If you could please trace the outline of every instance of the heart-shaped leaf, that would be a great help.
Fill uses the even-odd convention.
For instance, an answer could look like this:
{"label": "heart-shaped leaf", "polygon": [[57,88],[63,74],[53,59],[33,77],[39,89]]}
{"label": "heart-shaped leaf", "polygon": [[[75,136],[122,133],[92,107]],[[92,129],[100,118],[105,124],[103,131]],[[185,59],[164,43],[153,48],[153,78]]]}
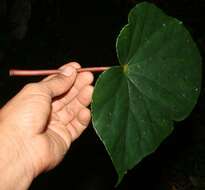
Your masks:
{"label": "heart-shaped leaf", "polygon": [[132,168],[146,156],[153,152],[160,144],[173,130],[173,121],[180,121],[184,119],[189,115],[196,103],[199,95],[201,78],[201,58],[198,50],[190,35],[183,25],[182,22],[165,14],[158,8],[152,4],[148,3],[141,3],[132,9],[129,15],[129,22],[122,30],[117,41],[117,50],[120,66],[116,66],[105,72],[98,78],[93,97],[92,107],[93,125],[98,135],[103,142],[109,154],[118,173],[120,182],[127,170]]}

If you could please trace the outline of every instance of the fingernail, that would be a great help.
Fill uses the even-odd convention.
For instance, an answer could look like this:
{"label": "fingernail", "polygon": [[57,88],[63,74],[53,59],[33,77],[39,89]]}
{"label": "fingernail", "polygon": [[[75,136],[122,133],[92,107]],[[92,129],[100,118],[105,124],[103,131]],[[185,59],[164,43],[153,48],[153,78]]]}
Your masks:
{"label": "fingernail", "polygon": [[66,76],[70,77],[74,72],[75,71],[74,68],[70,67],[65,67],[67,68],[62,69],[61,73],[65,75]]}

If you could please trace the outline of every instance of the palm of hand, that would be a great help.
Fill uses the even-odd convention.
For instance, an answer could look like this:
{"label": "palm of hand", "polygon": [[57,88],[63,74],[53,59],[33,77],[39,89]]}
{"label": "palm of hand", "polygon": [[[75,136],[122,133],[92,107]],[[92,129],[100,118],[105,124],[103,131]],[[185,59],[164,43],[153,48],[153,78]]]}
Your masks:
{"label": "palm of hand", "polygon": [[[93,88],[90,84],[92,83],[93,79],[92,75],[88,73],[82,73],[77,76],[76,80],[74,85],[68,93],[54,100],[52,104],[50,117],[48,123],[47,130],[44,137],[48,139],[48,144],[52,146],[51,154],[55,154],[59,157],[52,167],[54,167],[59,161],[67,151],[72,141],[78,138],[87,126],[90,120],[90,111],[86,107],[90,104]],[[63,148],[60,151],[59,147]]]}
{"label": "palm of hand", "polygon": [[[45,132],[40,135],[38,139],[39,139],[36,150],[40,151],[42,154],[40,160],[42,162],[38,164],[43,166],[39,167],[43,169],[40,170],[50,169],[56,166],[63,158],[70,146],[71,142],[78,138],[87,126],[90,120],[90,111],[86,107],[90,104],[93,88],[90,84],[91,84],[93,80],[93,76],[89,73],[81,73],[77,75],[77,76],[74,84],[72,88],[66,93],[55,99],[52,103],[50,110],[49,119],[47,122],[47,126]],[[45,163],[43,163],[45,157],[50,159],[49,163],[47,158]],[[44,149],[43,152],[41,149]],[[40,150],[39,146],[41,146]]]}

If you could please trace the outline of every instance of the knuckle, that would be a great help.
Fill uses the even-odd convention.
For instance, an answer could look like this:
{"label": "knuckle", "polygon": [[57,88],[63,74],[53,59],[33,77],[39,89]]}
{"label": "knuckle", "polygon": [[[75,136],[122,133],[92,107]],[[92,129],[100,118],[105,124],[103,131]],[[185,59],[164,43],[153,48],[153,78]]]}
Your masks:
{"label": "knuckle", "polygon": [[76,68],[80,68],[81,66],[79,63],[75,62],[71,62],[71,65]]}
{"label": "knuckle", "polygon": [[91,72],[85,71],[87,72],[83,72],[79,74],[79,80],[85,81],[86,84],[89,84],[93,82],[94,78],[93,74]]}
{"label": "knuckle", "polygon": [[94,77],[93,73],[89,72],[88,71],[89,78],[89,82],[92,83],[94,79]]}
{"label": "knuckle", "polygon": [[89,124],[91,117],[91,113],[89,109],[88,108],[84,108],[81,112],[79,118],[80,121],[82,125],[87,126]]}
{"label": "knuckle", "polygon": [[83,96],[82,96],[78,98],[79,103],[83,106],[87,105],[89,101],[88,98],[89,97]]}
{"label": "knuckle", "polygon": [[87,115],[87,119],[90,120],[91,116],[91,112],[87,107],[85,110],[85,114]]}
{"label": "knuckle", "polygon": [[22,91],[24,92],[22,93],[29,94],[42,95],[46,95],[50,93],[49,89],[47,89],[45,85],[41,85],[40,83],[30,83],[26,85],[25,85]]}
{"label": "knuckle", "polygon": [[86,86],[83,90],[80,98],[81,103],[85,105],[89,104],[91,101],[93,89],[93,87],[89,85],[90,86]]}
{"label": "knuckle", "polygon": [[33,91],[37,91],[38,90],[39,92],[40,86],[38,83],[28,83],[30,84],[26,84],[23,89],[25,91],[30,91],[28,92]]}

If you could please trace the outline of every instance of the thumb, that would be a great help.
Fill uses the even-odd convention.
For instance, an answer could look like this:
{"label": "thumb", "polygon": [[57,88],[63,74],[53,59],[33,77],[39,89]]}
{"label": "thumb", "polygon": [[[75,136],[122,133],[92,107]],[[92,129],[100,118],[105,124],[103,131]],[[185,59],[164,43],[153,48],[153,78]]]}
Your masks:
{"label": "thumb", "polygon": [[60,70],[61,72],[61,74],[57,74],[57,75],[48,80],[45,80],[38,83],[43,86],[47,91],[48,89],[48,94],[53,98],[57,96],[61,95],[68,91],[72,86],[76,78],[77,72],[75,68],[71,66],[67,66]]}

